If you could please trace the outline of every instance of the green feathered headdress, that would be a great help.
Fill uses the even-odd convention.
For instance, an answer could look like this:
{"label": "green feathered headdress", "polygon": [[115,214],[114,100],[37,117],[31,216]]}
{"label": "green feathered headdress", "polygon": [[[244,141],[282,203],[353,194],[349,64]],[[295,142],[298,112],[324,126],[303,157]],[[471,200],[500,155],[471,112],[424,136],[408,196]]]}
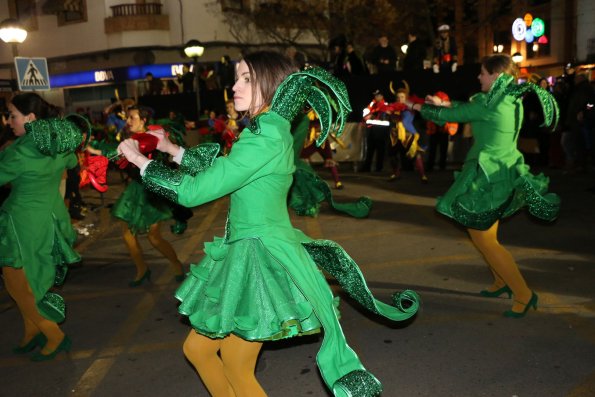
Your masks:
{"label": "green feathered headdress", "polygon": [[303,108],[306,103],[315,111],[320,121],[321,133],[316,142],[317,146],[322,145],[329,133],[333,132],[338,136],[342,133],[347,117],[351,111],[347,90],[344,83],[322,68],[314,67],[291,74],[280,84],[276,91],[272,101],[270,110],[275,112],[291,122]]}

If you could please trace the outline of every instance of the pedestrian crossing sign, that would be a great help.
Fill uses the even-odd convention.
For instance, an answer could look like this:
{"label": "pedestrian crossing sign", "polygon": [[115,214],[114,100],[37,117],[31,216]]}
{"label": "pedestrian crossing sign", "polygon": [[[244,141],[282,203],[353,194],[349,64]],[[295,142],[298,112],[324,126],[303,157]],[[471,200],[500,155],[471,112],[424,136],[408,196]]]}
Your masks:
{"label": "pedestrian crossing sign", "polygon": [[50,82],[46,58],[38,58],[14,57],[18,83],[20,91],[33,91],[50,90]]}

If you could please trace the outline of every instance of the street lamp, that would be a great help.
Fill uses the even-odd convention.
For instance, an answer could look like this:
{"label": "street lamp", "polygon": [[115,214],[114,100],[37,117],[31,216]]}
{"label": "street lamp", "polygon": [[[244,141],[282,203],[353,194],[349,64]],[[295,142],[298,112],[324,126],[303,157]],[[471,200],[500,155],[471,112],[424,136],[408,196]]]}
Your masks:
{"label": "street lamp", "polygon": [[196,92],[197,110],[197,124],[200,119],[201,114],[200,89],[200,79],[198,67],[198,58],[202,56],[204,52],[204,46],[197,40],[191,40],[186,43],[184,48],[184,52],[186,56],[193,59],[193,66],[195,77]]}
{"label": "street lamp", "polygon": [[[0,22],[0,39],[6,43],[12,45],[12,53],[14,59],[18,56],[18,51],[17,44],[24,42],[27,36],[27,32],[17,20],[12,18],[8,18]],[[12,67],[11,69],[11,78],[14,77]]]}
{"label": "street lamp", "polygon": [[523,55],[519,52],[515,52],[512,56],[512,61],[518,64],[522,62],[523,60]]}
{"label": "street lamp", "polygon": [[27,32],[17,20],[12,18],[4,19],[0,24],[0,39],[6,43],[12,44],[13,54],[14,58],[18,55],[17,44],[23,43],[27,36]]}

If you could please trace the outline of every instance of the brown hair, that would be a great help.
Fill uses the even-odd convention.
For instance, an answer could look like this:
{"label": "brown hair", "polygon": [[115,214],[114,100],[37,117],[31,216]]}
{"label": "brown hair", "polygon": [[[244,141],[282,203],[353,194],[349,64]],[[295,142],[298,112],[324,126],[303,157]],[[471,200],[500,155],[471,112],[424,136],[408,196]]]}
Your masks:
{"label": "brown hair", "polygon": [[407,98],[409,95],[409,90],[405,88],[400,88],[398,89],[397,90],[395,94],[396,95],[400,93],[402,93],[406,95]]}
{"label": "brown hair", "polygon": [[280,53],[269,51],[259,51],[244,56],[243,59],[247,64],[251,76],[252,96],[252,104],[254,104],[256,99],[257,90],[260,90],[261,97],[263,101],[262,107],[255,110],[255,114],[250,115],[252,118],[270,104],[277,88],[286,77],[298,70],[288,58]]}
{"label": "brown hair", "polygon": [[512,60],[510,56],[506,54],[494,54],[486,56],[482,59],[482,65],[486,70],[489,74],[498,73],[505,73],[511,75],[516,78],[518,77],[518,69],[515,64]]}
{"label": "brown hair", "polygon": [[133,110],[137,110],[139,114],[139,117],[146,125],[151,117],[151,110],[145,107],[136,105],[132,105],[134,106],[130,106],[126,109],[127,113],[128,113]]}

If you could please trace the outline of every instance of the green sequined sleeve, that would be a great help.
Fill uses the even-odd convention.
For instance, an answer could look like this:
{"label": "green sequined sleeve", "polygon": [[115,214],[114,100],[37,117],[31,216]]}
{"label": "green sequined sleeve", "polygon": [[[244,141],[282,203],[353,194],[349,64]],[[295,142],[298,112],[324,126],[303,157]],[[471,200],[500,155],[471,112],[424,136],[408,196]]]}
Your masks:
{"label": "green sequined sleeve", "polygon": [[185,150],[179,169],[183,173],[193,176],[202,171],[210,167],[213,163],[220,149],[218,144],[214,143],[206,143]]}
{"label": "green sequined sleeve", "polygon": [[141,179],[147,188],[187,207],[192,207],[206,203],[229,194],[253,181],[274,171],[277,166],[277,162],[287,158],[287,152],[292,150],[290,143],[281,139],[281,133],[288,133],[290,123],[273,113],[268,113],[259,117],[259,124],[263,129],[263,133],[255,134],[248,130],[244,130],[228,156],[216,158],[211,165],[201,171],[191,174],[182,172],[194,167],[202,168],[195,162],[197,153],[193,150],[189,150],[188,157],[185,152],[180,170],[173,170],[155,161],[150,163]]}
{"label": "green sequined sleeve", "polygon": [[482,120],[486,118],[489,113],[484,103],[484,95],[475,95],[471,101],[465,103],[457,102],[455,106],[449,107],[436,106],[426,104],[422,105],[420,112],[421,116],[425,119],[436,123],[453,122],[458,122],[463,123]]}

